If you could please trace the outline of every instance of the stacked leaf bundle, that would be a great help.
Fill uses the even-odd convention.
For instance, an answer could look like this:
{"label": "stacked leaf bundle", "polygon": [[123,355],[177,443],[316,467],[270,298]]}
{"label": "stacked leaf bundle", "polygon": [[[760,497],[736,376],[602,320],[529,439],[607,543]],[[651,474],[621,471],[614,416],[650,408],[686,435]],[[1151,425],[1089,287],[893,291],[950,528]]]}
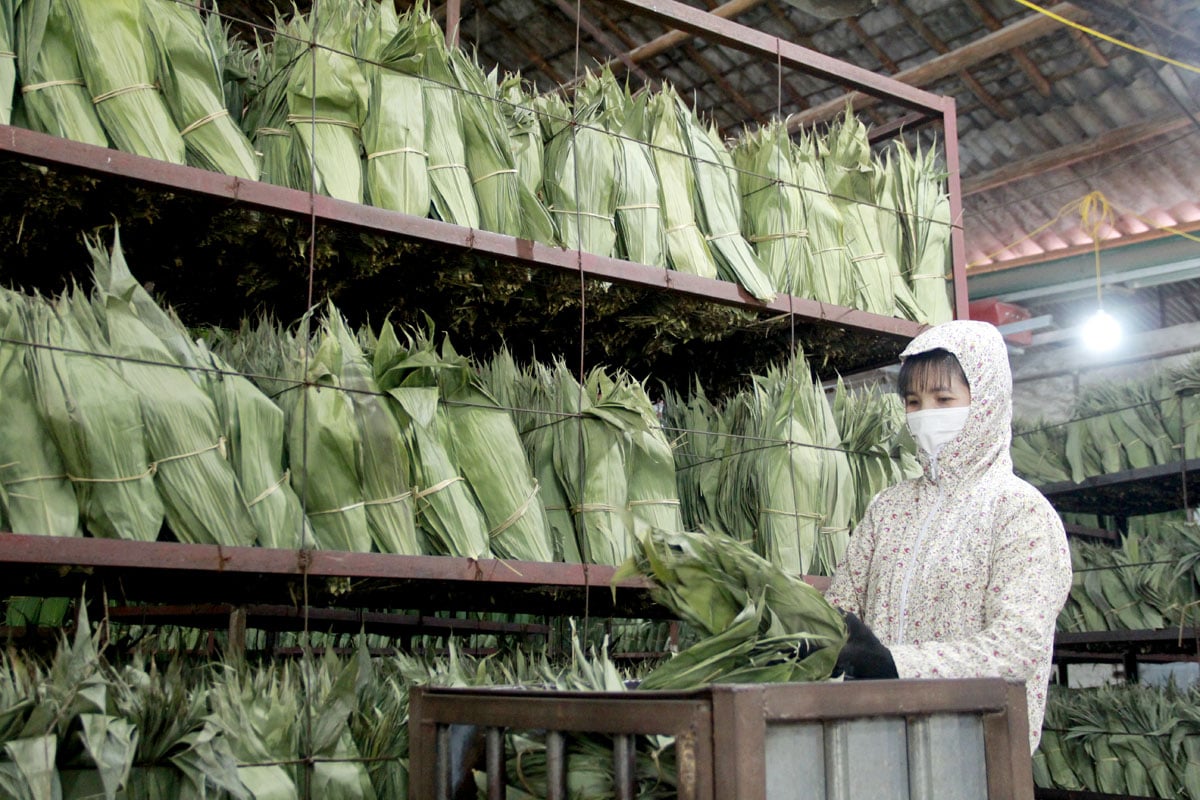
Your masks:
{"label": "stacked leaf bundle", "polygon": [[1093,476],[1178,462],[1181,457],[1196,457],[1200,441],[1195,438],[1196,420],[1200,418],[1200,405],[1187,396],[1177,393],[1176,385],[1185,386],[1189,379],[1186,371],[1171,375],[1163,373],[1144,380],[1089,385],[1081,391],[1069,421],[1058,423],[1018,421],[1014,423],[1013,459],[1017,472],[1034,482],[1043,484],[1071,480],[1078,483]]}
{"label": "stacked leaf bundle", "polygon": [[557,559],[614,565],[624,562],[635,550],[637,537],[653,527],[675,530],[682,528],[672,449],[643,386],[626,373],[594,368],[581,383],[561,360],[550,366],[535,364],[520,370],[507,351],[502,351],[481,369],[482,380],[503,405],[512,410],[546,510]]}
{"label": "stacked leaf bundle", "polygon": [[789,135],[783,123],[774,122],[742,137],[733,150],[744,207],[743,230],[756,247],[774,289],[798,296],[936,324],[953,318],[946,281],[949,270],[950,212],[941,174],[932,150],[909,151],[899,138],[884,156],[873,153],[864,125],[848,112],[823,137],[813,134]]}
{"label": "stacked leaf bundle", "polygon": [[855,523],[863,517],[867,506],[877,493],[892,485],[921,474],[921,469],[916,457],[916,447],[908,431],[903,403],[895,392],[881,390],[878,386],[848,390],[839,378],[833,404],[834,415],[851,468],[855,499],[851,517]]}
{"label": "stacked leaf bundle", "polygon": [[1069,597],[1058,619],[1058,629],[1065,631],[1149,630],[1198,624],[1200,613],[1200,529],[1194,523],[1167,523],[1140,535],[1128,534],[1119,547],[1074,539],[1070,543],[1073,567],[1073,583]]}
{"label": "stacked leaf bundle", "polygon": [[479,367],[455,352],[447,339],[438,352],[432,331],[351,331],[333,306],[289,329],[265,321],[236,332],[215,331],[198,344],[172,315],[160,309],[130,274],[117,240],[110,254],[92,242],[97,288],[89,298],[79,288],[51,301],[10,292],[0,293],[0,368],[12,431],[0,441],[0,525],[20,533],[155,540],[167,529],[178,541],[243,545],[619,564],[636,551],[638,537],[648,530],[708,529],[753,542],[762,556],[795,573],[831,573],[867,500],[883,487],[912,473],[893,403],[875,393],[840,393],[833,409],[802,360],[755,378],[753,387],[717,409],[698,391],[687,401],[671,398],[667,428],[642,385],[623,372],[592,369],[581,384],[564,363],[518,367],[506,351]]}
{"label": "stacked leaf bundle", "polygon": [[1035,785],[1039,787],[1102,793],[1111,796],[1200,799],[1200,693],[1196,690],[1126,685],[1073,690],[1050,687],[1041,741],[1033,759]]}
{"label": "stacked leaf bundle", "polygon": [[21,533],[73,536],[85,529],[94,536],[152,541],[166,522],[176,539],[186,542],[297,547],[310,540],[299,501],[286,485],[282,445],[283,418],[278,409],[244,378],[227,371],[219,360],[191,341],[178,321],[160,309],[130,275],[117,241],[111,255],[91,242],[96,288],[90,298],[79,287],[52,300],[8,292],[0,293],[0,320],[7,340],[0,348],[0,367],[11,434],[2,438],[3,523]]}
{"label": "stacked leaf bundle", "polygon": [[82,0],[33,0],[16,4],[15,43],[23,118],[35,129],[92,144],[105,145],[110,141],[120,150],[175,163],[185,163],[250,180],[259,178],[259,159],[231,113],[225,95],[224,54],[228,48],[223,30],[204,19],[197,7],[164,0],[120,0],[102,6]]}
{"label": "stacked leaf bundle", "polygon": [[720,532],[751,545],[772,563],[795,574],[832,574],[846,547],[850,531],[871,498],[884,487],[917,473],[912,443],[902,433],[895,406],[885,395],[867,391],[854,396],[842,390],[832,407],[820,383],[814,381],[802,353],[789,364],[754,377],[753,387],[715,406],[698,387],[688,399],[669,394],[665,409],[666,426],[678,436],[676,455],[684,522],[687,529]]}

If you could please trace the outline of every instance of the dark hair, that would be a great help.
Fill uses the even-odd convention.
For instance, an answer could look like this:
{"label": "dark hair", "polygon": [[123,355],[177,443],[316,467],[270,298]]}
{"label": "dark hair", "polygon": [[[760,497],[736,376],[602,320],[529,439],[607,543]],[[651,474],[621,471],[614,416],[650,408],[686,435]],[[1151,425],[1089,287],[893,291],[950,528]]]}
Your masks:
{"label": "dark hair", "polygon": [[947,350],[939,348],[906,357],[902,362],[897,382],[898,393],[902,396],[936,387],[951,385],[956,378],[969,389],[969,382],[957,358]]}

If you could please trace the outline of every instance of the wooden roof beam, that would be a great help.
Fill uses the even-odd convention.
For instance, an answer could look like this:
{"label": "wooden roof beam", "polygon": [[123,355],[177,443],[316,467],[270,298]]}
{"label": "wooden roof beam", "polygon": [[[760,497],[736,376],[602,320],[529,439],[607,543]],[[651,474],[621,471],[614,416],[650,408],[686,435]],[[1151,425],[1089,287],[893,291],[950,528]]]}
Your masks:
{"label": "wooden roof beam", "polygon": [[[619,25],[614,22],[604,11],[604,3],[597,0],[589,0],[586,4],[594,17],[600,21],[601,25],[618,38],[626,50],[630,50],[637,46],[634,38]],[[649,64],[641,63],[640,68],[648,73],[652,79],[648,84],[653,86],[662,84],[665,80],[661,72]]]}
{"label": "wooden roof beam", "polygon": [[[1034,13],[960,48],[895,74],[892,79],[916,87],[926,86],[941,79],[1059,29],[1062,24],[1040,13]],[[876,98],[861,92],[851,92],[793,116],[788,126],[793,130],[827,120],[841,113],[849,101],[857,111],[878,102]],[[1070,20],[1082,19],[1088,13],[1071,3],[1058,3],[1049,9],[1056,14]]]}
{"label": "wooden roof beam", "polygon": [[529,45],[525,37],[517,35],[507,23],[488,8],[487,2],[479,4],[478,8],[483,17],[521,50],[534,66],[555,83],[561,85],[565,79],[542,56],[537,50]]}
{"label": "wooden roof beam", "polygon": [[[672,30],[646,43],[621,54],[604,63],[616,74],[627,66],[627,60],[637,64],[675,48],[695,37],[692,33],[679,30]],[[708,12],[722,18],[731,19],[765,2],[765,0],[730,0]]]}
{"label": "wooden roof beam", "polygon": [[[950,52],[949,46],[931,29],[926,25],[921,17],[913,12],[902,0],[890,0],[890,3],[927,44],[938,53],[944,55]],[[995,98],[971,73],[967,67],[957,70],[957,76],[979,101],[1000,119],[1009,120],[1013,119],[1014,114]]]}
{"label": "wooden roof beam", "polygon": [[688,42],[683,45],[685,54],[704,71],[734,102],[749,118],[761,123],[764,115],[750,103],[697,47],[692,42]]}
{"label": "wooden roof beam", "polygon": [[[651,79],[623,49],[615,44],[613,40],[589,19],[577,10],[576,5],[566,0],[552,0],[555,6],[564,14],[573,21],[596,42],[610,53],[615,54],[619,62],[645,82],[650,83]],[[608,59],[596,58],[599,63],[607,63]]]}
{"label": "wooden roof beam", "polygon": [[[1026,75],[1034,87],[1042,96],[1047,97],[1051,94],[1051,84],[1023,48],[1017,47],[1008,52]],[[966,0],[966,4],[987,28],[992,31],[1000,30],[1004,24],[998,19],[978,0]]]}
{"label": "wooden roof beam", "polygon": [[1083,141],[1051,150],[1029,159],[1011,163],[962,182],[962,196],[980,193],[1020,180],[1085,161],[1163,135],[1179,130],[1192,124],[1191,117],[1184,116],[1164,118],[1129,125]]}

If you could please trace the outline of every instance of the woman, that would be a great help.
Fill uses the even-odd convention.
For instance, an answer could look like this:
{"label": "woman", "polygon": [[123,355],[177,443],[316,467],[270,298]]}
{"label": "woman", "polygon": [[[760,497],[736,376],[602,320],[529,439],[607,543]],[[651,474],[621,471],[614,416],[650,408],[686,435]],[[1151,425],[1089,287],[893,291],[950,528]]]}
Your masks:
{"label": "woman", "polygon": [[996,676],[1026,682],[1031,749],[1039,742],[1051,661],[1055,623],[1071,586],[1070,558],[1062,522],[1045,498],[1032,486],[1014,475],[1010,456],[1012,381],[1004,341],[994,325],[958,320],[935,327],[916,337],[903,352],[899,385],[924,474],[883,491],[869,504],[826,596],[846,613],[851,637],[838,663],[847,678],[955,678]]}

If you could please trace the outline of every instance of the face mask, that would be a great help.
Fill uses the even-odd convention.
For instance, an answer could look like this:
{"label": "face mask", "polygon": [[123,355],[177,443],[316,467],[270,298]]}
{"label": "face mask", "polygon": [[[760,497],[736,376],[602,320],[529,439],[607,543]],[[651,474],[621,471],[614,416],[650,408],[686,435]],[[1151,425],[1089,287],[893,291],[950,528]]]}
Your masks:
{"label": "face mask", "polygon": [[969,406],[931,409],[907,413],[907,422],[909,429],[918,445],[931,456],[936,457],[942,447],[957,436],[966,423],[970,410]]}

